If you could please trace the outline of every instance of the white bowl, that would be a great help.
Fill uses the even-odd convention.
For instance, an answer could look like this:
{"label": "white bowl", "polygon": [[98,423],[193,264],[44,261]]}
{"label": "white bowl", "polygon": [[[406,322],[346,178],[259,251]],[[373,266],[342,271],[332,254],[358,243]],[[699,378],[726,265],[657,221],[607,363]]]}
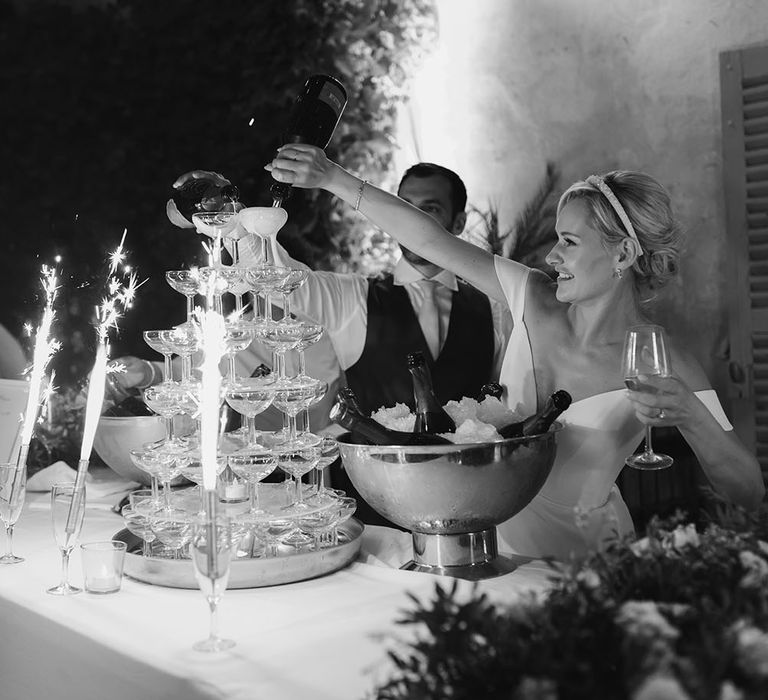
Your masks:
{"label": "white bowl", "polygon": [[102,416],[99,421],[94,438],[93,448],[104,463],[119,475],[129,480],[149,485],[150,477],[148,473],[135,466],[131,459],[130,450],[142,448],[145,444],[165,438],[165,429],[162,419],[158,416],[122,416],[118,417]]}

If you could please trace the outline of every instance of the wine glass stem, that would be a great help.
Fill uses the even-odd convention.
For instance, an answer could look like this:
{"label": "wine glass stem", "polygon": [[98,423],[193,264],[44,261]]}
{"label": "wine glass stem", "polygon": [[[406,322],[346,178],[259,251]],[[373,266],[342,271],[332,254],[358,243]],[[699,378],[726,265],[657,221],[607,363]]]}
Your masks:
{"label": "wine glass stem", "polygon": [[164,382],[168,382],[172,380],[172,361],[171,354],[164,354],[164,359],[163,378]]}
{"label": "wine glass stem", "polygon": [[261,255],[264,266],[269,264],[269,253],[268,249],[267,238],[262,236],[260,237],[261,247]]}
{"label": "wine glass stem", "polygon": [[296,415],[289,415],[288,420],[288,438],[290,442],[295,442],[297,438]]}
{"label": "wine glass stem", "polygon": [[644,454],[647,456],[653,456],[652,437],[652,430],[651,426],[647,425],[645,433],[645,447]]}
{"label": "wine glass stem", "polygon": [[11,559],[13,556],[13,549],[12,540],[14,524],[10,524],[6,525],[7,545],[7,556]]}
{"label": "wine glass stem", "polygon": [[247,432],[248,438],[248,444],[251,446],[257,444],[257,440],[256,425],[255,416],[246,416]]}
{"label": "wine glass stem", "polygon": [[170,510],[171,508],[170,493],[171,495],[171,485],[170,480],[164,480],[163,483],[163,491],[164,505],[165,509]]}
{"label": "wine glass stem", "polygon": [[[210,617],[210,628],[209,639],[213,640],[218,639],[218,613],[217,604],[214,599],[209,599]],[[215,579],[211,579],[212,586],[215,586]]]}
{"label": "wine glass stem", "polygon": [[151,554],[150,544],[148,540],[145,539],[141,542],[143,542],[142,547],[142,556],[147,557],[149,557]]}
{"label": "wine glass stem", "polygon": [[194,295],[186,295],[186,305],[187,321],[190,322],[193,320],[194,308]]}
{"label": "wine glass stem", "polygon": [[69,586],[68,579],[69,558],[71,550],[65,548],[62,552],[62,557],[61,578],[60,587],[65,588]]}
{"label": "wine glass stem", "polygon": [[300,347],[297,349],[299,372],[299,377],[306,377],[306,363],[304,351],[304,347]]}
{"label": "wine glass stem", "polygon": [[283,293],[283,320],[290,321],[291,319],[290,297],[290,293]]}
{"label": "wine glass stem", "polygon": [[188,382],[191,378],[191,366],[192,362],[190,354],[183,354],[182,357],[182,382]]}
{"label": "wine glass stem", "polygon": [[228,379],[230,383],[233,383],[235,379],[235,354],[229,354],[228,359]]}
{"label": "wine glass stem", "polygon": [[155,504],[159,503],[160,498],[159,495],[159,481],[157,477],[151,474],[150,479],[150,484],[152,496],[152,500]]}
{"label": "wine glass stem", "polygon": [[250,512],[255,512],[257,509],[256,482],[249,482],[249,508]]}

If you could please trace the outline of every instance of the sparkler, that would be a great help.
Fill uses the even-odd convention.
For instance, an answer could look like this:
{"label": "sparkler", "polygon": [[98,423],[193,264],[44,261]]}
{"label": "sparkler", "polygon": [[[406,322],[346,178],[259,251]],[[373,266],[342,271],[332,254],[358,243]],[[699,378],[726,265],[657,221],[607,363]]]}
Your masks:
{"label": "sparkler", "polygon": [[[107,294],[97,309],[97,320],[96,329],[98,344],[94,364],[89,378],[87,394],[83,435],[73,496],[67,520],[66,529],[68,533],[74,532],[77,508],[82,497],[94,438],[103,406],[109,349],[108,343],[110,330],[117,327],[119,319],[132,304],[137,290],[141,284],[136,284],[136,275],[125,262],[125,255],[123,247],[127,231],[125,229],[119,245],[109,256],[109,271],[107,277]],[[127,274],[127,281],[120,279],[116,274],[121,266],[123,279]]]}
{"label": "sparkler", "polygon": [[53,307],[58,288],[58,282],[55,268],[43,265],[41,282],[45,295],[46,301],[40,325],[35,335],[35,342],[26,409],[24,413],[21,435],[21,443],[16,463],[16,472],[12,486],[12,493],[20,473],[26,466],[31,439],[41,404],[41,396],[42,384],[46,369],[51,359],[60,346],[60,342],[51,337],[51,329],[55,316],[55,312]]}
{"label": "sparkler", "polygon": [[201,369],[202,373],[200,393],[200,446],[203,481],[202,485],[205,493],[206,524],[208,547],[208,571],[213,573],[214,578],[218,575],[216,536],[216,497],[217,459],[220,395],[222,379],[220,368],[220,361],[226,350],[225,335],[225,321],[221,313],[214,309],[213,300],[217,282],[217,272],[213,271],[207,282],[206,296],[208,301],[208,310],[199,312],[201,323],[203,358]]}

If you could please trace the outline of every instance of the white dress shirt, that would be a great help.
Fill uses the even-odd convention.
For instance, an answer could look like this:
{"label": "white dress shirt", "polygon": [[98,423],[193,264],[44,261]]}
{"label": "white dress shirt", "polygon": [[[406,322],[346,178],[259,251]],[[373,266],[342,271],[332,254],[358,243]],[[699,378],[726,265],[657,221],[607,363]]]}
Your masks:
{"label": "white dress shirt", "polygon": [[[360,358],[364,349],[367,331],[367,313],[368,279],[362,275],[311,270],[308,280],[291,295],[291,307],[295,314],[311,321],[323,325],[336,353],[341,368],[345,370],[354,365]],[[499,377],[507,342],[512,329],[512,318],[506,306],[490,299],[494,334],[494,361],[491,380]],[[458,290],[457,277],[446,269],[431,278],[440,284],[436,293],[441,329],[440,347],[444,344],[448,332],[452,301],[452,292]],[[393,271],[394,284],[404,286],[417,317],[424,297],[423,292],[415,282],[424,279],[422,273],[401,257]],[[256,235],[249,235],[239,241],[239,256],[244,265],[261,262],[261,243]],[[272,250],[276,264],[309,269],[305,265],[291,258],[282,246],[273,239]],[[279,295],[275,295],[273,303],[280,303]]]}

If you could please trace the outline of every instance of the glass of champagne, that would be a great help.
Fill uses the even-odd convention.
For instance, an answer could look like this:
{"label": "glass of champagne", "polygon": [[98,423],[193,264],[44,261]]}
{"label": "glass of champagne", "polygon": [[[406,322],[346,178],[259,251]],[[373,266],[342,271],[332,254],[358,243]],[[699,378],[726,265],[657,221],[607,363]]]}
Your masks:
{"label": "glass of champagne", "polygon": [[7,552],[0,557],[0,564],[13,564],[21,562],[25,559],[13,554],[12,543],[13,528],[20,515],[25,500],[26,478],[26,468],[17,469],[17,465],[13,463],[0,463],[0,517],[5,527],[7,539]]}
{"label": "glass of champagne", "polygon": [[231,522],[227,517],[205,515],[194,520],[190,551],[198,584],[209,605],[210,615],[209,637],[194,644],[192,649],[205,652],[216,652],[226,650],[235,646],[235,641],[219,637],[218,630],[217,608],[227,586],[233,547]]}
{"label": "glass of champagne", "polygon": [[[626,386],[631,390],[655,392],[653,388],[641,381],[640,376],[669,376],[669,358],[666,335],[662,327],[654,324],[647,324],[630,327],[627,331],[625,339],[623,359],[623,374]],[[670,467],[674,461],[670,456],[654,452],[652,445],[652,427],[646,425],[645,444],[643,452],[628,456],[625,461],[627,465],[640,470],[657,470]]]}
{"label": "glass of champagne", "polygon": [[80,536],[85,510],[85,486],[78,491],[73,483],[59,483],[53,485],[51,493],[51,511],[54,536],[62,556],[61,579],[59,584],[46,590],[49,594],[62,596],[80,593],[83,590],[70,584],[68,578],[69,558]]}

